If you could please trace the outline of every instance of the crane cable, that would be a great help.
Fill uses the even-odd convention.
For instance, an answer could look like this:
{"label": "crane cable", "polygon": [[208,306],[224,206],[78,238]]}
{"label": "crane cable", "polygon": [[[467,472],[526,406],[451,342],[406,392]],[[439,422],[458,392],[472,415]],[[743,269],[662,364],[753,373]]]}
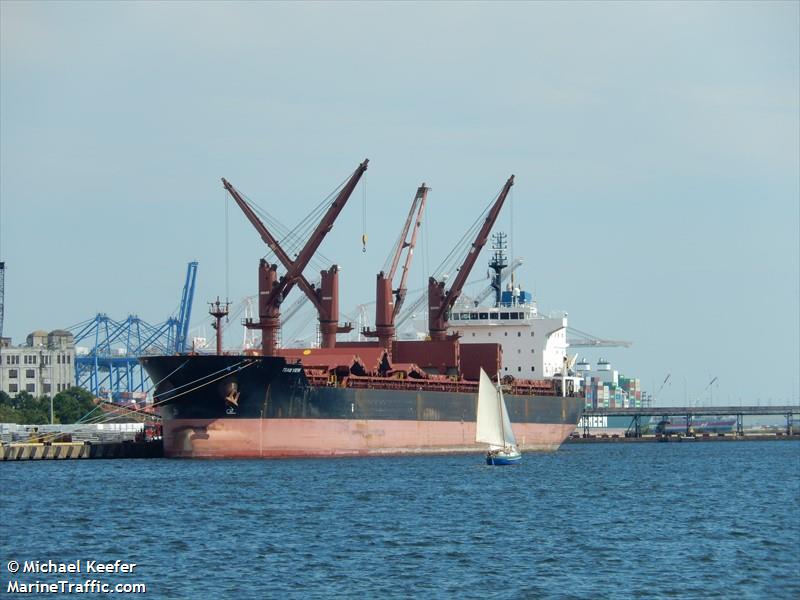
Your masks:
{"label": "crane cable", "polygon": [[[145,408],[154,408],[214,383],[219,380],[239,372],[254,365],[257,361],[242,360],[237,363],[208,374],[158,395],[153,398],[154,402]],[[75,423],[79,430],[81,425],[86,426],[108,423],[119,417],[130,415],[131,413],[146,416],[152,416],[145,409],[132,409],[117,405],[106,413],[87,419],[95,411],[102,405],[98,404]],[[163,399],[167,394],[198,383],[210,377],[215,378]],[[44,441],[51,441],[63,432],[53,432],[45,436],[41,436]],[[185,361],[176,371],[183,367],[186,363]],[[160,398],[157,402],[156,397]]]}
{"label": "crane cable", "polygon": [[367,209],[367,197],[366,174],[362,178],[362,235],[361,239],[362,243],[362,253],[366,253],[367,235],[366,231]]}
{"label": "crane cable", "polygon": [[[225,229],[225,293],[226,303],[230,297],[229,285],[230,279],[230,241],[229,210],[228,194],[223,190]],[[226,323],[229,322],[226,314]]]}

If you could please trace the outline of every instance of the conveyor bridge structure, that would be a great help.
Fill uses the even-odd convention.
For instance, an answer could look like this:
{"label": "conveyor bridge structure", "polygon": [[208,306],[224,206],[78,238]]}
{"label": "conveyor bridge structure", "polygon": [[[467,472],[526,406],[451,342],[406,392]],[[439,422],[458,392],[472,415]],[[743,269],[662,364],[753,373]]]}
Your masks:
{"label": "conveyor bridge structure", "polygon": [[584,437],[589,434],[592,417],[630,417],[631,421],[625,436],[636,437],[642,437],[642,419],[646,417],[659,417],[666,420],[672,417],[680,417],[685,418],[687,437],[691,432],[693,419],[700,417],[725,416],[736,416],[736,435],[744,435],[743,421],[745,416],[766,416],[777,415],[784,416],[786,420],[786,434],[791,435],[797,428],[795,421],[800,415],[800,405],[759,405],[757,406],[705,406],[681,407],[614,408],[601,408],[585,409],[582,416],[583,429]]}

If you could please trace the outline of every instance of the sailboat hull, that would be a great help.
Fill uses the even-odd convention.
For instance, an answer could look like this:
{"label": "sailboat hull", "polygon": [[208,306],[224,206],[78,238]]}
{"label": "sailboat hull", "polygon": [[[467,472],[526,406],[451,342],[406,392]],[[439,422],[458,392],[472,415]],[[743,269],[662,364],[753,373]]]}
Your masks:
{"label": "sailboat hull", "polygon": [[521,460],[521,454],[514,454],[506,455],[494,454],[488,453],[486,459],[487,466],[488,465],[498,466],[519,464]]}

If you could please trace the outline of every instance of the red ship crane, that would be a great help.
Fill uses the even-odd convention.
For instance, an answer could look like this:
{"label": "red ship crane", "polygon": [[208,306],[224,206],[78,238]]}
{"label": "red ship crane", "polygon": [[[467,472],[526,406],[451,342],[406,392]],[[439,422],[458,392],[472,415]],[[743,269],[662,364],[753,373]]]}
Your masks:
{"label": "red ship crane", "polygon": [[[388,274],[381,271],[377,276],[376,301],[376,331],[365,330],[361,333],[368,337],[377,337],[381,346],[391,353],[391,345],[395,335],[395,319],[401,308],[406,295],[408,274],[416,242],[416,237],[422,221],[428,189],[423,182],[416,193],[409,212],[398,244],[394,254]],[[392,290],[392,283],[404,249],[408,250],[403,264],[401,279],[397,289]],[[411,238],[407,238],[411,228]]]}
{"label": "red ship crane", "polygon": [[268,246],[287,270],[285,275],[278,278],[276,265],[261,259],[259,265],[259,319],[257,323],[249,322],[244,324],[249,328],[262,330],[262,354],[269,357],[276,354],[278,333],[280,326],[280,305],[296,282],[318,310],[323,347],[335,347],[336,333],[349,331],[351,327],[341,327],[338,323],[339,314],[338,299],[338,266],[334,265],[328,270],[321,273],[322,278],[320,288],[316,288],[302,275],[303,271],[332,227],[361,177],[367,169],[368,159],[364,159],[343,187],[297,256],[292,260],[238,192],[226,179],[222,179],[223,185]]}
{"label": "red ship crane", "polygon": [[448,314],[460,295],[468,276],[476,261],[481,250],[486,243],[490,232],[498,216],[504,202],[514,182],[514,175],[511,175],[492,206],[482,226],[468,252],[449,291],[445,292],[445,281],[439,281],[433,277],[429,277],[428,292],[429,322],[429,335],[432,340],[447,340]]}

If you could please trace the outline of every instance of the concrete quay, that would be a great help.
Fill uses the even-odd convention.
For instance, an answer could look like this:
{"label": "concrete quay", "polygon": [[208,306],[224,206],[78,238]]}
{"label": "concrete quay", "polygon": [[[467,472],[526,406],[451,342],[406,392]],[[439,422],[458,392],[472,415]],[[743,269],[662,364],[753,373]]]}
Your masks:
{"label": "concrete quay", "polygon": [[4,443],[0,444],[0,460],[5,461],[87,459],[142,458],[156,458],[163,457],[163,446],[160,440],[154,441],[129,441],[94,443],[80,442],[60,442],[42,443],[20,442]]}

